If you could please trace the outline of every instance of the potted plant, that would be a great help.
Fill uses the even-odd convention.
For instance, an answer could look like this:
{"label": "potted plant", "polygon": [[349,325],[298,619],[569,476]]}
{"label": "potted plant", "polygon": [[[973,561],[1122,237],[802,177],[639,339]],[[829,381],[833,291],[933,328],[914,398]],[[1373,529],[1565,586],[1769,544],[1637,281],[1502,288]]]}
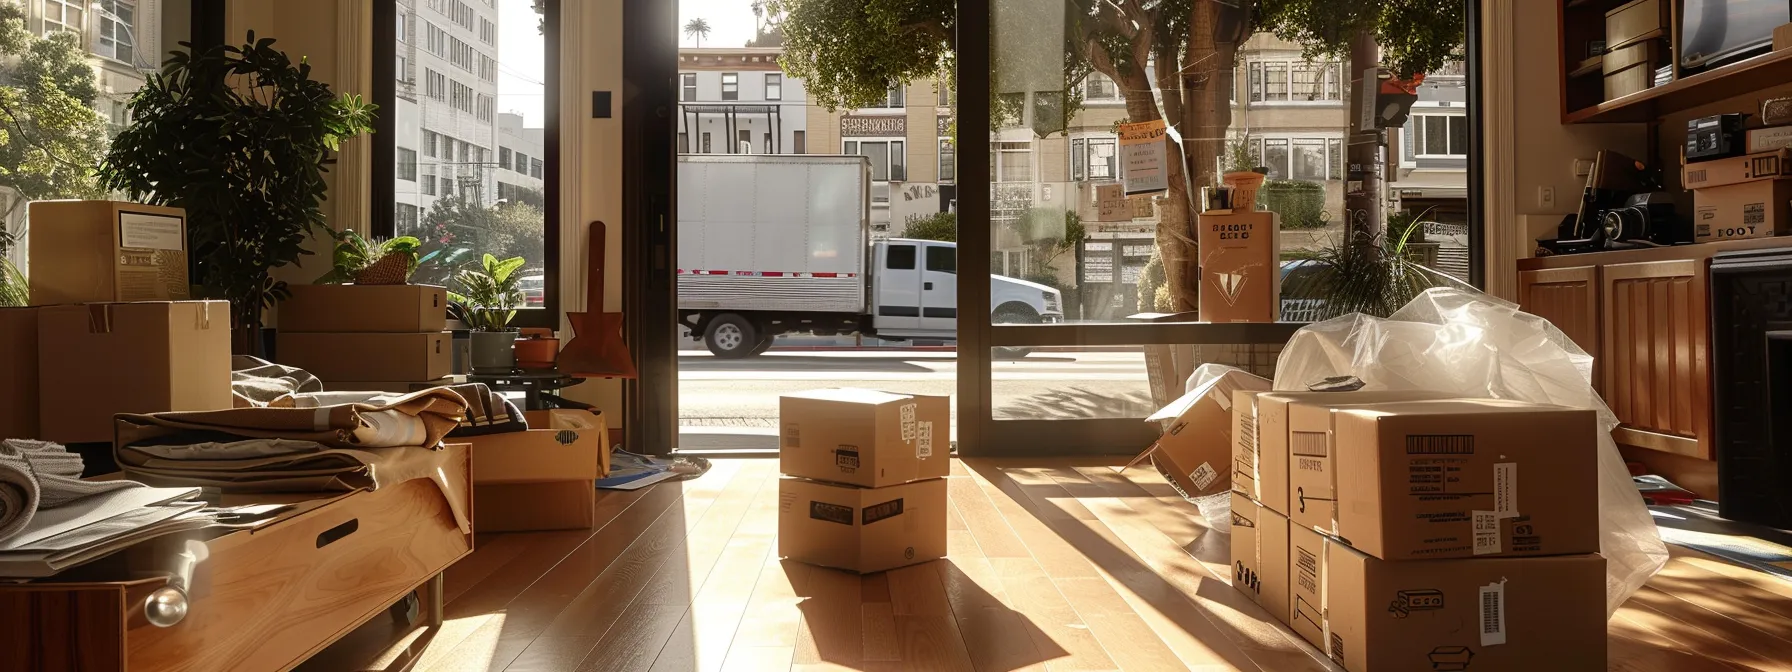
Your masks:
{"label": "potted plant", "polygon": [[193,280],[203,295],[230,300],[240,353],[258,353],[264,309],[289,296],[285,283],[273,279],[271,269],[299,262],[309,233],[324,224],[325,171],[343,142],[370,129],[374,107],[355,95],[335,96],[328,85],[312,78],[311,66],[271,47],[275,41],[249,34],[245,45],[220,45],[195,54],[190,43],[171,55],[160,74],[151,74],[128,105],[135,122],[116,136],[98,172],[103,186],[141,202],[186,209]]}
{"label": "potted plant", "polygon": [[483,256],[480,268],[461,270],[453,276],[462,291],[450,293],[450,299],[455,305],[456,317],[466,323],[471,330],[471,364],[475,373],[511,373],[516,367],[515,344],[518,332],[508,326],[525,299],[519,285],[520,276],[515,273],[525,262],[521,256],[500,260],[488,253]]}
{"label": "potted plant", "polygon": [[1302,251],[1291,255],[1292,265],[1282,291],[1284,310],[1292,303],[1298,307],[1305,321],[1319,321],[1353,313],[1360,313],[1385,318],[1428,289],[1435,287],[1474,288],[1468,284],[1425,265],[1414,257],[1424,222],[1422,214],[1393,213],[1386,218],[1386,233],[1374,235],[1359,233],[1334,242],[1326,248]]}
{"label": "potted plant", "polygon": [[[350,228],[332,234],[336,241],[332,254],[332,270],[316,280],[314,284],[399,285],[408,283],[412,274],[424,260],[420,257],[421,241],[415,237],[403,236],[381,241],[370,240]],[[433,257],[443,251],[437,250],[429,254]]]}

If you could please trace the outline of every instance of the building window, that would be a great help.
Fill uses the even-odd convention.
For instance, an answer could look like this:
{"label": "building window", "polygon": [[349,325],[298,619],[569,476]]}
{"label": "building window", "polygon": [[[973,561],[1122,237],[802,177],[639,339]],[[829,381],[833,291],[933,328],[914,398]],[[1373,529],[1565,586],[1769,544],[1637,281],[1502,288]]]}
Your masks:
{"label": "building window", "polygon": [[425,89],[426,96],[437,101],[445,101],[447,94],[447,79],[442,73],[426,68]]}
{"label": "building window", "polygon": [[1304,138],[1292,140],[1291,172],[1294,180],[1317,181],[1324,181],[1327,177],[1326,143],[1323,139]]}
{"label": "building window", "polygon": [[484,94],[477,94],[477,118],[483,121],[491,121],[494,117],[495,108],[494,99]]}
{"label": "building window", "polygon": [[123,0],[100,0],[94,3],[95,12],[99,20],[99,36],[95,51],[100,56],[127,63],[132,63],[135,51],[133,21],[135,10],[134,3]]}
{"label": "building window", "polygon": [[955,183],[956,164],[955,147],[950,138],[939,138],[939,183]]}
{"label": "building window", "polygon": [[701,153],[712,153],[712,134],[709,132],[701,132]]}
{"label": "building window", "polygon": [[765,88],[764,99],[768,101],[777,101],[782,100],[782,86],[783,82],[781,73],[769,73],[765,75]]}
{"label": "building window", "polygon": [[885,99],[881,105],[874,105],[873,108],[894,109],[900,109],[905,107],[904,91],[901,85],[890,89],[887,94]]}
{"label": "building window", "polygon": [[43,0],[44,16],[44,30],[45,34],[60,30],[75,33],[79,36],[83,31],[83,8],[87,3],[81,0]]}
{"label": "building window", "polygon": [[1282,62],[1264,63],[1264,84],[1265,100],[1270,102],[1283,101],[1289,100],[1288,81],[1288,63]]}
{"label": "building window", "polygon": [[408,181],[416,181],[418,163],[416,151],[408,148],[396,148],[396,175],[397,179]]}
{"label": "building window", "polygon": [[1106,101],[1117,100],[1121,98],[1117,85],[1112,79],[1101,73],[1092,73],[1087,78],[1085,84],[1085,101]]}
{"label": "building window", "polygon": [[1084,181],[1087,177],[1085,169],[1087,150],[1087,140],[1079,138],[1071,141],[1070,159],[1071,179],[1074,182]]}
{"label": "building window", "polygon": [[1338,139],[1327,139],[1327,150],[1331,160],[1330,164],[1332,171],[1330,179],[1342,180],[1346,173],[1346,158],[1343,149],[1342,141]]}
{"label": "building window", "polygon": [[806,132],[802,130],[793,131],[793,153],[802,154],[806,154]]}
{"label": "building window", "polygon": [[1315,63],[1304,61],[1254,61],[1249,64],[1248,76],[1251,102],[1342,102],[1341,66],[1337,63]]}
{"label": "building window", "polygon": [[445,196],[452,196],[454,193],[453,181],[447,177],[440,177],[440,195]]}
{"label": "building window", "polygon": [[1087,155],[1087,174],[1089,180],[1109,180],[1117,178],[1117,139],[1090,138],[1088,142]]}
{"label": "building window", "polygon": [[749,130],[737,130],[737,140],[736,151],[740,153],[747,154],[752,153],[752,132]]}
{"label": "building window", "polygon": [[1251,139],[1253,146],[1269,171],[1269,179],[1289,179],[1311,181],[1342,180],[1344,175],[1344,157],[1342,140],[1338,138],[1284,138]]}
{"label": "building window", "polygon": [[424,173],[419,180],[420,190],[425,195],[434,195],[437,193],[436,176],[432,174]]}
{"label": "building window", "polygon": [[479,76],[482,81],[491,82],[495,82],[497,66],[496,60],[484,54],[479,54]]}
{"label": "building window", "polygon": [[402,227],[408,230],[413,230],[417,228],[419,224],[419,208],[415,205],[403,203],[396,203],[395,219],[397,226]]}
{"label": "building window", "polygon": [[936,81],[935,85],[937,96],[937,106],[942,108],[951,107],[952,103],[951,98],[951,89],[945,81]]}
{"label": "building window", "polygon": [[480,40],[487,45],[495,45],[495,24],[487,18],[482,17],[478,20],[480,24],[479,31]]}
{"label": "building window", "polygon": [[689,140],[688,133],[682,132],[677,134],[677,145],[679,153],[690,153]]}
{"label": "building window", "polygon": [[409,75],[409,60],[403,55],[397,55],[395,63],[395,81],[403,83],[414,84]]}
{"label": "building window", "polygon": [[697,75],[694,73],[681,73],[681,101],[695,101],[697,98]]}
{"label": "building window", "polygon": [[721,76],[721,100],[739,100],[738,73],[723,73]]}
{"label": "building window", "polygon": [[993,152],[991,156],[993,182],[1033,182],[1031,147],[1029,142],[996,142],[991,145]]}
{"label": "building window", "polygon": [[1261,155],[1266,165],[1269,169],[1268,179],[1288,179],[1289,171],[1289,140],[1285,138],[1278,139],[1264,139],[1264,148]]}
{"label": "building window", "polygon": [[1466,116],[1448,115],[1413,115],[1415,152],[1418,157],[1431,158],[1466,158],[1468,150],[1468,120]]}
{"label": "building window", "polygon": [[455,108],[468,113],[474,112],[474,92],[472,88],[456,80],[450,82],[449,102]]}
{"label": "building window", "polygon": [[398,42],[403,43],[408,43],[408,15],[404,10],[402,6],[397,7],[396,24],[396,37]]}
{"label": "building window", "polygon": [[439,26],[432,22],[425,22],[426,42],[426,47],[429,52],[441,57],[446,58],[448,54],[449,38],[446,32]]}
{"label": "building window", "polygon": [[774,154],[773,138],[770,133],[763,133],[763,153],[768,154]]}
{"label": "building window", "polygon": [[512,150],[507,147],[500,147],[499,152],[499,158],[498,162],[500,167],[508,169],[512,166]]}
{"label": "building window", "polygon": [[437,142],[438,134],[432,131],[424,130],[421,134],[421,143],[424,157],[437,157]]}
{"label": "building window", "polygon": [[527,174],[529,157],[518,150],[514,155],[514,171],[523,174]]}
{"label": "building window", "polygon": [[530,159],[530,170],[529,175],[534,178],[541,179],[544,175],[544,162],[540,159]]}
{"label": "building window", "polygon": [[906,181],[906,165],[905,142],[898,140],[849,140],[844,143],[844,153],[850,155],[859,155],[869,158],[873,182]]}

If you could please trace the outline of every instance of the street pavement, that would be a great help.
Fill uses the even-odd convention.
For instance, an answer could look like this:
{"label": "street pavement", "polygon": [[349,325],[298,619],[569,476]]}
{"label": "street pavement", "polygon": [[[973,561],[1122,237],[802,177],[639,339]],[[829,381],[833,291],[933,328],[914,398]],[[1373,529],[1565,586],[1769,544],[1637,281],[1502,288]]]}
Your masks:
{"label": "street pavement", "polygon": [[[775,448],[779,395],[823,387],[859,387],[909,393],[956,396],[956,354],[949,351],[771,351],[764,355],[737,360],[716,359],[705,352],[680,352],[679,408],[681,431],[680,447],[687,449]],[[1134,352],[1035,352],[1023,358],[992,361],[992,399],[998,419],[1142,418],[1153,411],[1143,353]]]}

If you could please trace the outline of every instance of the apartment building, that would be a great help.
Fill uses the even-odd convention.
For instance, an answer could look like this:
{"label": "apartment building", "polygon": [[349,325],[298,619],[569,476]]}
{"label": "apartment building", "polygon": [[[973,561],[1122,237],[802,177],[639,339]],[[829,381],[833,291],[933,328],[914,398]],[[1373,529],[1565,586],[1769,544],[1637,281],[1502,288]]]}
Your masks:
{"label": "apartment building", "polygon": [[485,205],[498,200],[499,152],[497,130],[498,55],[499,13],[493,0],[397,0],[397,56],[395,212],[398,231],[410,231],[438,198],[460,196]]}
{"label": "apartment building", "polygon": [[36,34],[45,35],[55,31],[73,32],[80,35],[95,71],[100,95],[94,104],[116,132],[128,124],[127,102],[145,82],[147,74],[158,70],[165,50],[164,45],[174,46],[163,34],[162,3],[155,0],[41,0],[24,3],[27,25]]}
{"label": "apartment building", "polygon": [[913,218],[950,210],[956,195],[956,157],[950,141],[950,90],[933,81],[915,81],[904,87],[893,88],[877,106],[856,109],[831,111],[815,104],[805,107],[810,138],[806,153],[833,153],[862,155],[870,158],[873,183],[872,225],[874,238],[900,234],[905,222]]}
{"label": "apartment building", "polygon": [[758,153],[791,154],[809,153],[807,98],[801,80],[786,76],[778,64],[781,48],[688,48],[679,50],[679,113],[677,145],[681,153]]}

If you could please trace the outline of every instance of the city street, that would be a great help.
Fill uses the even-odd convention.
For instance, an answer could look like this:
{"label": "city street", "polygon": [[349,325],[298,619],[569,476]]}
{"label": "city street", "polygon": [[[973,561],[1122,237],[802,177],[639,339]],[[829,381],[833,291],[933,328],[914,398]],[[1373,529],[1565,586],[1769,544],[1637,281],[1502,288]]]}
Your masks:
{"label": "city street", "polygon": [[[956,390],[956,358],[952,351],[861,350],[857,351],[773,351],[761,356],[737,360],[718,360],[705,352],[681,351],[679,400],[682,448],[691,449],[740,448],[776,448],[778,397],[782,394],[823,387],[857,387],[923,394],[954,395]],[[1019,419],[1143,417],[1153,411],[1142,352],[1035,352],[1022,359],[994,361],[992,394],[997,417]]]}

